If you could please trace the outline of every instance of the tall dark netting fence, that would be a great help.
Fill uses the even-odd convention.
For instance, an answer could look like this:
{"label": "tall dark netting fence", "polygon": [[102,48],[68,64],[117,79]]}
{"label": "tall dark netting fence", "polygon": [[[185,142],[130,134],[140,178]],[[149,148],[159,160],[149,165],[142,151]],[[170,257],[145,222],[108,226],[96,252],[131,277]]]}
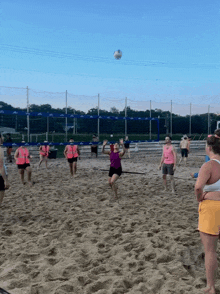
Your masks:
{"label": "tall dark netting fence", "polygon": [[[13,139],[18,142],[22,140],[33,142],[38,142],[46,140],[53,142],[66,142],[70,137],[74,137],[74,141],[89,141],[95,133],[101,140],[105,138],[115,140],[128,136],[130,140],[158,140],[158,129],[163,134],[191,134],[195,133],[206,134],[213,132],[219,119],[220,105],[211,105],[182,104],[170,101],[156,101],[155,96],[151,100],[141,101],[124,98],[113,98],[103,94],[94,96],[78,95],[73,95],[67,91],[57,92],[38,91],[33,89],[13,87],[5,87],[1,86],[0,118],[0,124],[1,132],[8,132],[13,133]],[[5,110],[18,111],[24,111],[24,115],[4,113]],[[40,113],[50,114],[48,115],[41,115]],[[186,115],[181,115],[182,111]],[[36,115],[31,115],[34,113],[39,113]]]}

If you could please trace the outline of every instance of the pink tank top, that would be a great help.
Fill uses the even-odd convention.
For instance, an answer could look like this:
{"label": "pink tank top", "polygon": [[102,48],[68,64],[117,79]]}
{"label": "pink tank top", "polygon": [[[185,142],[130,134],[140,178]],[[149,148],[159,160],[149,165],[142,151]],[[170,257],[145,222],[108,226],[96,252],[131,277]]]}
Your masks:
{"label": "pink tank top", "polygon": [[174,164],[174,156],[172,150],[172,146],[171,146],[167,149],[168,148],[164,147],[164,163],[167,164]]}

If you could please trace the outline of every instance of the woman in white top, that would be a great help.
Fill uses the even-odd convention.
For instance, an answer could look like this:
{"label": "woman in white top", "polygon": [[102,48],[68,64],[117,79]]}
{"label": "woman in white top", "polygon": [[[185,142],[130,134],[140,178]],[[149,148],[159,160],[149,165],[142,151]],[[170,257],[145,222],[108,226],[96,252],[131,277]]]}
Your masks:
{"label": "woman in white top", "polygon": [[188,156],[189,150],[189,146],[190,144],[188,140],[188,137],[185,135],[182,139],[180,143],[181,154],[181,158],[180,159],[179,164],[181,163],[183,158],[184,158],[184,161],[186,167],[186,161]]}
{"label": "woman in white top", "polygon": [[206,154],[210,157],[210,161],[204,163],[199,172],[199,175],[195,185],[195,194],[199,203],[199,219],[198,228],[202,242],[204,246],[205,254],[205,262],[207,285],[205,293],[211,294],[215,294],[215,282],[217,269],[218,265],[216,252],[220,229],[220,139],[214,135],[210,135],[207,139],[206,150]]}

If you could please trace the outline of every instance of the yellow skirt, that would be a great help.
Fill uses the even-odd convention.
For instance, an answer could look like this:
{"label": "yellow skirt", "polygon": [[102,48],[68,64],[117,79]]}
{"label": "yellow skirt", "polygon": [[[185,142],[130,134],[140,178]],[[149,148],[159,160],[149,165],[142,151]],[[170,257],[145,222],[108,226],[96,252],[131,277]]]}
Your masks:
{"label": "yellow skirt", "polygon": [[210,200],[205,200],[201,202],[200,202],[198,211],[199,215],[198,230],[205,233],[213,235],[219,235],[220,229],[220,201]]}

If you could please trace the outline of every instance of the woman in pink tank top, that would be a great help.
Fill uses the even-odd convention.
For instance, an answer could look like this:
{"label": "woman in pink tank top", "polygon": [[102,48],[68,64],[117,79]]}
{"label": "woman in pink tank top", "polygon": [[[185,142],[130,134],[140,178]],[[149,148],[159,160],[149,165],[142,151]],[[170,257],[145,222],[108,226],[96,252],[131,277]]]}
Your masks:
{"label": "woman in pink tank top", "polygon": [[119,152],[119,144],[117,143],[114,144],[114,148],[113,151],[107,151],[106,152],[105,147],[108,141],[106,139],[103,143],[103,146],[102,153],[107,154],[110,156],[110,162],[109,180],[109,184],[112,189],[114,194],[114,198],[117,199],[117,187],[115,183],[120,176],[122,172],[121,161],[121,159],[125,153],[125,151],[123,139],[120,140],[120,144],[123,148],[123,152]]}
{"label": "woman in pink tank top", "polygon": [[177,158],[175,149],[173,145],[171,143],[171,139],[168,135],[165,139],[165,144],[163,147],[163,151],[161,161],[159,167],[160,170],[162,166],[162,169],[164,190],[165,191],[167,191],[167,177],[166,179],[167,174],[169,174],[171,183],[171,187],[172,193],[175,193],[175,189],[174,178],[173,179],[175,168],[176,170],[176,158]]}
{"label": "woman in pink tank top", "polygon": [[70,143],[70,145],[66,145],[64,152],[64,155],[67,160],[69,164],[70,169],[70,173],[72,177],[75,177],[77,169],[77,161],[78,157],[80,160],[80,151],[78,147],[78,145],[73,145],[74,141],[72,137],[69,141]]}
{"label": "woman in pink tank top", "polygon": [[[40,145],[39,151],[40,157],[39,166],[39,168],[41,164],[44,160],[45,164],[47,170],[48,168],[47,163],[49,154],[50,152],[50,146],[48,145],[42,145],[41,147]],[[44,141],[44,143],[49,143],[46,141]]]}

